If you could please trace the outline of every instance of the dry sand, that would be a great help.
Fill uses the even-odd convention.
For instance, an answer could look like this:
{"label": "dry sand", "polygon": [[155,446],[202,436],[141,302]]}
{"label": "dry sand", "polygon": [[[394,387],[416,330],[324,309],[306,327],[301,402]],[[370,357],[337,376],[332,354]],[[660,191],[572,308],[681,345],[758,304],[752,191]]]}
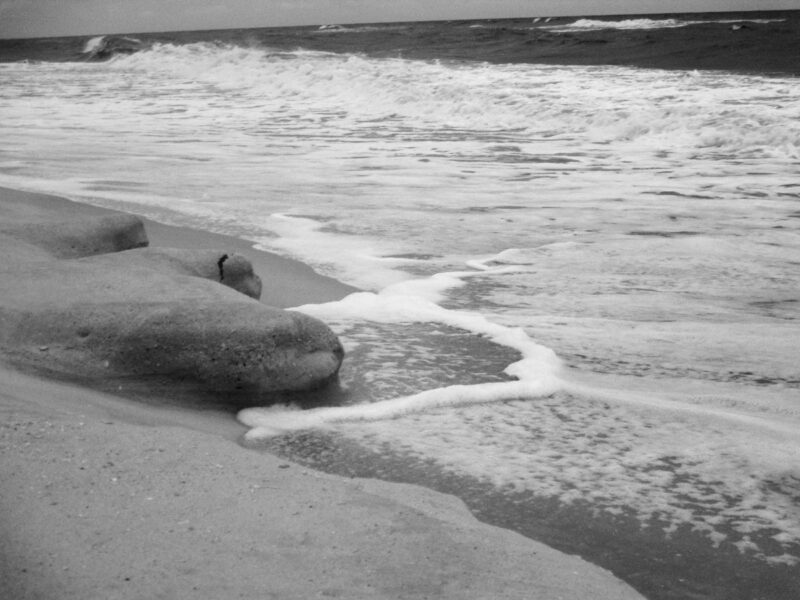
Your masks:
{"label": "dry sand", "polygon": [[[477,522],[458,499],[415,486],[333,477],[236,444],[243,430],[230,416],[172,406],[163,408],[25,374],[0,366],[0,599],[233,598],[363,598],[554,599],[620,600],[642,597],[606,571],[516,534]],[[283,306],[335,298],[349,289],[320,277],[300,264],[244,249]],[[159,228],[147,226],[153,245],[228,247],[218,237],[174,228]],[[56,202],[66,210],[100,210],[42,196],[30,196],[30,202]]]}

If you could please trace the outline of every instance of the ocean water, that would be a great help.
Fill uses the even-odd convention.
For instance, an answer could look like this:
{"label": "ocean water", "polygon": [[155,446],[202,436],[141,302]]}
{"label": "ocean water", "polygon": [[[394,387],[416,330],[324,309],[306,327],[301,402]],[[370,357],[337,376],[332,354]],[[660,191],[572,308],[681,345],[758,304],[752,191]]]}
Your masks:
{"label": "ocean water", "polygon": [[[135,212],[164,222],[200,227],[253,240],[260,248],[297,258],[364,291],[336,303],[295,307],[330,323],[348,350],[335,406],[308,410],[286,405],[247,409],[238,418],[251,428],[244,443],[343,474],[411,481],[459,494],[482,519],[511,528],[607,567],[651,598],[800,598],[800,84],[796,71],[797,44],[773,48],[769,41],[800,30],[799,13],[338,26],[5,42],[0,72],[0,184]],[[677,59],[671,48],[698,39],[705,43]],[[731,50],[731,36],[742,34],[748,53]],[[564,45],[570,50],[552,62],[541,56]],[[721,69],[704,69],[712,45]]]}

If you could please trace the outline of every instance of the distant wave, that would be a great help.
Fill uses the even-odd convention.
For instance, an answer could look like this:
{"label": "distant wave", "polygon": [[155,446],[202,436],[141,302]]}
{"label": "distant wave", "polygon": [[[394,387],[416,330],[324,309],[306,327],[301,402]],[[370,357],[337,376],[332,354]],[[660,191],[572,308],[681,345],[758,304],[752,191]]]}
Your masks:
{"label": "distant wave", "polygon": [[628,19],[617,21],[612,21],[588,19],[579,19],[572,23],[540,26],[540,28],[555,31],[580,31],[610,29],[625,30],[635,30],[658,29],[677,28],[700,24],[712,24],[716,23],[725,24],[764,23],[784,22],[786,19],[756,19],[706,20],[657,19],[656,19],[639,18],[641,19]]}
{"label": "distant wave", "polygon": [[320,26],[314,33],[318,34],[351,33],[373,32],[388,31],[392,31],[408,29],[409,25],[399,25],[395,24],[379,25],[351,26],[345,26],[337,24],[326,24]]}
{"label": "distant wave", "polygon": [[579,19],[574,23],[560,27],[567,27],[580,30],[595,29],[655,29],[681,27],[690,24],[690,22],[673,19],[654,20],[648,19],[629,19],[618,21],[608,21],[585,19]]}
{"label": "distant wave", "polygon": [[136,38],[124,36],[114,36],[104,35],[90,38],[85,44],[83,50],[84,57],[90,60],[103,60],[119,54],[131,54],[145,48],[142,40]]}

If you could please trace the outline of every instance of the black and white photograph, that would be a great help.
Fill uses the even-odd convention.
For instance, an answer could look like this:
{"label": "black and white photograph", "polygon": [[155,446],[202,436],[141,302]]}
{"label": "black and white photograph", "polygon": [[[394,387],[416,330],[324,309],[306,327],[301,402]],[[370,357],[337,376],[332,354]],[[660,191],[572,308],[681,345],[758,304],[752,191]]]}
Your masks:
{"label": "black and white photograph", "polygon": [[0,0],[0,597],[4,600],[312,600],[798,600],[800,596],[800,0]]}

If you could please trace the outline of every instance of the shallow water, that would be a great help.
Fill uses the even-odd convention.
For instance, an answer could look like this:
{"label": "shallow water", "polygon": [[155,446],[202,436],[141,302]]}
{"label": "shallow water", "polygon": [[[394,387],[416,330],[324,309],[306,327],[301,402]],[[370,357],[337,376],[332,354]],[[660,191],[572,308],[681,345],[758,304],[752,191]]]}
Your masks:
{"label": "shallow water", "polygon": [[239,418],[252,427],[250,441],[333,471],[414,481],[460,494],[482,516],[609,567],[654,598],[794,598],[800,595],[800,370],[797,362],[800,168],[800,79],[726,72],[427,60],[270,47],[230,41],[165,43],[105,63],[0,63],[0,185],[47,192],[247,238],[366,290],[334,305],[299,307],[330,322],[349,350],[338,408],[301,412],[285,408],[244,411]]}

